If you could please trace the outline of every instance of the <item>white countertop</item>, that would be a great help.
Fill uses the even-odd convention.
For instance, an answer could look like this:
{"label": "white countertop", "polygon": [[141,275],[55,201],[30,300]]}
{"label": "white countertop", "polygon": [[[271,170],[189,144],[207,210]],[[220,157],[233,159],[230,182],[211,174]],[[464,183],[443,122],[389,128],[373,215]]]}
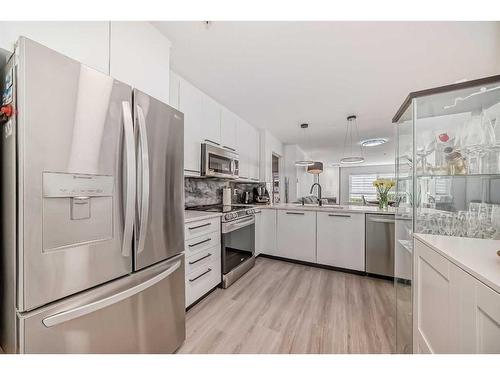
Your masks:
{"label": "white countertop", "polygon": [[381,210],[376,206],[366,206],[350,205],[346,205],[334,206],[336,205],[327,206],[307,205],[303,206],[299,204],[290,203],[286,204],[278,204],[262,206],[255,206],[255,208],[268,209],[290,210],[309,211],[341,212],[356,213],[366,213],[389,214],[395,214],[395,208],[389,208],[386,210]]}
{"label": "white countertop", "polygon": [[221,217],[222,215],[221,213],[213,212],[197,211],[189,210],[185,210],[185,223],[187,223],[205,219],[215,218],[217,217]]}
{"label": "white countertop", "polygon": [[424,234],[414,234],[414,237],[432,248],[447,259],[499,293],[500,293],[500,256],[497,255],[497,251],[500,250],[500,240],[479,239],[436,235]]}

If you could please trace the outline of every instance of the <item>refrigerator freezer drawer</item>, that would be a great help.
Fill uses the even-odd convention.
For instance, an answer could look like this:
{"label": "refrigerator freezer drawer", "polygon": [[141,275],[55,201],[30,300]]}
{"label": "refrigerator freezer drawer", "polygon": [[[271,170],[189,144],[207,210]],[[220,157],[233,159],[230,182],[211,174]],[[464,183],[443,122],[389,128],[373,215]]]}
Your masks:
{"label": "refrigerator freezer drawer", "polygon": [[185,278],[184,255],[182,254],[171,259],[140,272],[133,274],[27,314],[22,314],[18,317],[21,335],[21,351],[25,353],[172,353],[181,345],[185,338],[185,291],[184,282]]}

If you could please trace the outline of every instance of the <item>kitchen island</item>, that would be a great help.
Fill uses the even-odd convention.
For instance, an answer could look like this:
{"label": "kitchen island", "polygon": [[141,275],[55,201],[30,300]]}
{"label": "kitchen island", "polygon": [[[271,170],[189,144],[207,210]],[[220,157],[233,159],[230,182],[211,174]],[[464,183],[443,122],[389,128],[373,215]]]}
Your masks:
{"label": "kitchen island", "polygon": [[375,206],[304,205],[298,204],[276,204],[274,205],[256,207],[256,239],[255,243],[256,255],[261,254],[279,258],[341,269],[357,273],[366,273],[365,235],[365,214],[394,215],[394,209],[382,210]]}

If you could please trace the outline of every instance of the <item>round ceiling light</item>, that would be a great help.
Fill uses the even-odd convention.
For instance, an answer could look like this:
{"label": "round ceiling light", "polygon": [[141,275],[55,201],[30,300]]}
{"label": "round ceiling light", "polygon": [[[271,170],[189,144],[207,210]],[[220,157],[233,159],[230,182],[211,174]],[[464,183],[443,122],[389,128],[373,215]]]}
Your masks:
{"label": "round ceiling light", "polygon": [[295,162],[295,166],[299,166],[304,167],[312,166],[314,163],[314,161],[304,160],[299,160]]}
{"label": "round ceiling light", "polygon": [[[295,161],[295,166],[302,167],[308,167],[314,165],[314,161],[310,160],[299,160]],[[304,140],[305,141],[307,140],[307,136],[306,131],[307,130],[309,126],[307,123],[302,123],[304,124],[299,125],[303,132]]]}
{"label": "round ceiling light", "polygon": [[343,158],[339,160],[341,164],[353,164],[360,163],[364,162],[363,152],[362,150],[361,143],[357,143],[354,138],[360,139],[357,124],[357,118],[354,114],[347,117],[347,125],[345,137],[344,141],[344,145]]}
{"label": "round ceiling light", "polygon": [[368,139],[361,141],[361,145],[364,147],[372,147],[379,146],[383,144],[387,143],[388,140],[385,138],[371,138],[373,139]]}
{"label": "round ceiling light", "polygon": [[340,161],[341,164],[353,164],[360,163],[364,162],[364,157],[344,157],[346,158],[342,158]]}

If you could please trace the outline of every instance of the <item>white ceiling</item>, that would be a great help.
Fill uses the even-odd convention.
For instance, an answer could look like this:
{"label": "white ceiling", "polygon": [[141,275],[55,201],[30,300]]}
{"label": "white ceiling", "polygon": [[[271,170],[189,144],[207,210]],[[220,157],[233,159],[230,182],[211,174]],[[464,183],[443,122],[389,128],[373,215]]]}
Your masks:
{"label": "white ceiling", "polygon": [[[284,143],[297,143],[314,158],[326,162],[338,162],[342,153],[347,114],[357,114],[360,138],[385,137],[391,139],[387,145],[364,150],[367,164],[389,163],[394,161],[394,127],[390,120],[409,92],[455,82],[462,79],[472,79],[500,73],[500,23],[490,22],[326,22],[214,22],[207,28],[202,21],[191,22],[152,22],[172,42],[171,65],[172,69],[255,126],[268,129]],[[309,137],[304,137],[298,126],[302,121],[310,124]]]}

